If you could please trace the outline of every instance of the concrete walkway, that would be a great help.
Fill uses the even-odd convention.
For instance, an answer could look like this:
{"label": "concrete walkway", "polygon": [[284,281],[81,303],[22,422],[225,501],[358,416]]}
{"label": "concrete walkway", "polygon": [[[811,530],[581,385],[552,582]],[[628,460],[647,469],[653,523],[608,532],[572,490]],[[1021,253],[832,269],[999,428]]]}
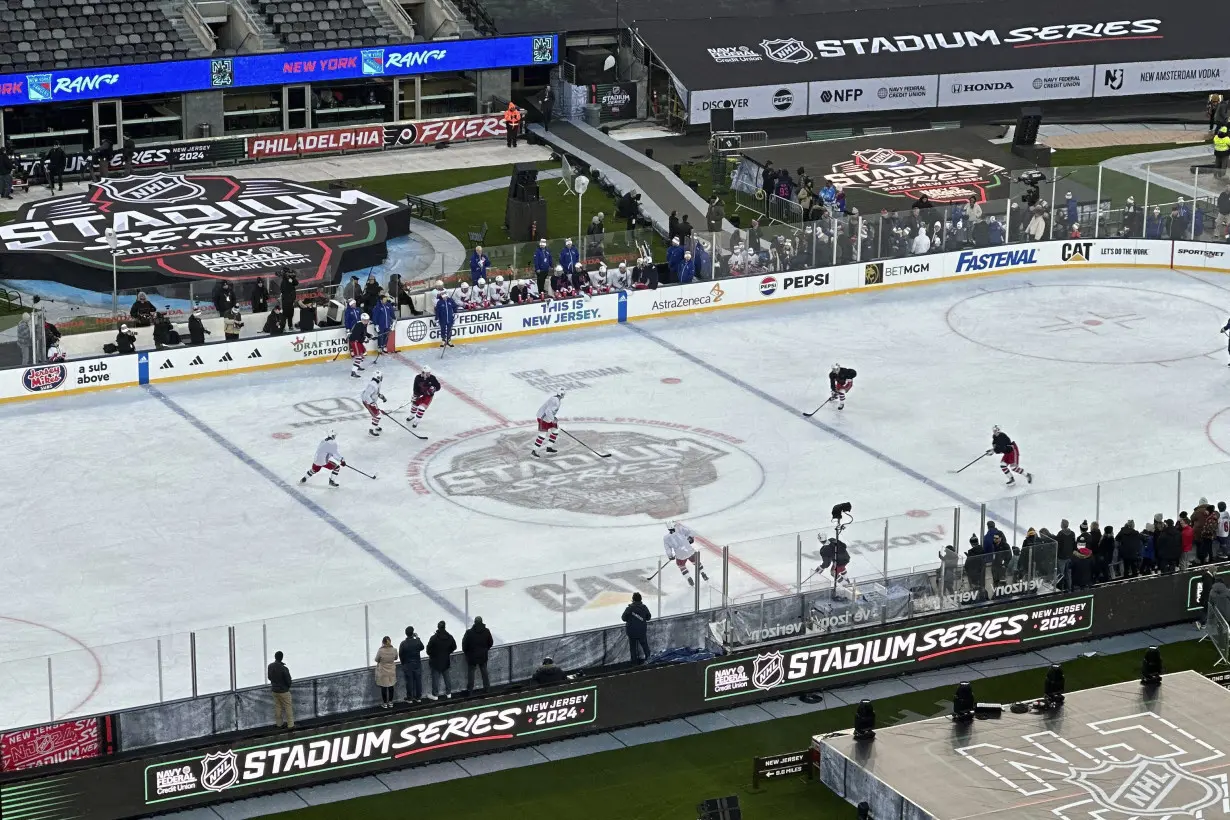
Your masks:
{"label": "concrete walkway", "polygon": [[1104,167],[1182,192],[1184,196],[1216,198],[1225,186],[1214,179],[1210,169],[1200,168],[1199,175],[1191,173],[1192,166],[1212,165],[1212,152],[1208,144],[1190,147],[1115,157],[1102,162]]}
{"label": "concrete walkway", "polygon": [[[423,195],[423,198],[434,202],[441,203],[468,196],[500,190],[507,190],[512,178],[507,176],[468,184],[438,191]],[[539,181],[558,179],[562,176],[562,169],[554,169],[539,172],[538,177]]]}

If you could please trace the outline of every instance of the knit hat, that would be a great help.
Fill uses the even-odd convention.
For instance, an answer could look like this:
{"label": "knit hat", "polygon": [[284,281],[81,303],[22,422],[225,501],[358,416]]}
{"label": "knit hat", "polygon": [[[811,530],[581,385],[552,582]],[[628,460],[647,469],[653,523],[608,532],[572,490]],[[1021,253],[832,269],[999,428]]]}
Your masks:
{"label": "knit hat", "polygon": [[1037,533],[1035,529],[1031,527],[1027,530],[1027,536],[1032,536],[1037,535]]}
{"label": "knit hat", "polygon": [[1134,519],[1128,519],[1125,526],[1131,529],[1135,529],[1135,524]]}
{"label": "knit hat", "polygon": [[1089,528],[1088,520],[1082,522],[1080,525],[1080,530],[1087,532]]}
{"label": "knit hat", "polygon": [[1199,500],[1199,505],[1203,506],[1208,505],[1208,501],[1207,498],[1202,496]]}

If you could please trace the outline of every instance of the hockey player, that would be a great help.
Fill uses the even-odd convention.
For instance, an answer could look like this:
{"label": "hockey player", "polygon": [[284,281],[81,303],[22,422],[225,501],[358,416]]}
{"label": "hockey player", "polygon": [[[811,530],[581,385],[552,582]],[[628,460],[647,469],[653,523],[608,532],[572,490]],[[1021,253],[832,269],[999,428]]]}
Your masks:
{"label": "hockey player", "polygon": [[439,381],[433,374],[430,367],[424,366],[419,374],[415,377],[413,389],[414,397],[412,401],[411,413],[406,420],[411,423],[412,428],[416,427],[430,405],[434,396],[441,388]]}
{"label": "hockey player", "polygon": [[568,275],[562,266],[556,265],[554,274],[551,278],[550,283],[551,290],[554,297],[558,299],[569,298],[573,295],[571,287],[571,281]]}
{"label": "hockey player", "polygon": [[305,483],[314,475],[323,469],[330,470],[329,486],[334,487],[340,486],[336,479],[340,473],[340,469],[347,464],[341,454],[336,439],[336,434],[331,428],[323,441],[319,444],[311,467],[300,480],[301,485]]}
{"label": "hockey player", "polygon": [[371,425],[369,429],[369,435],[378,436],[382,431],[380,420],[382,413],[376,401],[383,402],[388,401],[381,391],[382,379],[382,372],[376,369],[372,374],[371,379],[361,394],[361,402],[371,417]]}
{"label": "hockey player", "polygon": [[557,415],[564,395],[564,391],[559,391],[546,400],[537,413],[538,434],[535,440],[532,456],[541,457],[540,449],[545,441],[547,442],[546,452],[552,454],[557,452],[554,446],[558,436],[558,430]]}
{"label": "hockey player", "polygon": [[608,292],[608,269],[605,263],[600,263],[597,270],[589,272],[589,282],[588,293],[595,295]]}
{"label": "hockey player", "polygon": [[626,290],[630,285],[630,274],[626,262],[621,261],[618,266],[614,271],[608,271],[608,285],[609,289],[615,291]]}
{"label": "hockey player", "polygon": [[574,266],[570,280],[571,297],[580,297],[583,293],[588,292],[590,285],[590,278],[582,263],[578,262]]}
{"label": "hockey player", "polygon": [[[435,315],[439,330],[440,338],[440,347],[454,347],[451,341],[457,310],[455,304],[441,288],[437,293],[435,309]],[[442,286],[442,282],[437,284]]]}
{"label": "hockey player", "polygon": [[691,587],[695,584],[686,565],[691,562],[696,568],[703,580],[708,581],[708,577],[699,561],[699,552],[694,548],[695,533],[685,526],[678,522],[668,525],[668,533],[664,536],[663,543],[668,558],[674,560],[682,575]]}
{"label": "hockey player", "polygon": [[[1223,327],[1220,332],[1224,334],[1228,334],[1227,345],[1228,343],[1228,353],[1230,353],[1230,333],[1227,332],[1230,331],[1230,318],[1227,322]],[[1230,364],[1226,365],[1230,367]]]}
{"label": "hockey player", "polygon": [[366,345],[369,338],[368,325],[370,318],[368,314],[362,313],[359,319],[350,330],[348,336],[349,347],[352,359],[352,369],[350,375],[354,378],[359,378],[360,373],[363,369],[362,364],[366,355]]}
{"label": "hockey player", "polygon": [[857,374],[854,369],[843,367],[839,364],[834,364],[829,375],[831,392],[830,401],[838,401],[837,409],[844,409],[845,395],[852,389],[853,381]]}
{"label": "hockey player", "polygon": [[846,576],[846,569],[850,559],[847,545],[836,537],[826,537],[825,532],[817,533],[817,538],[821,543],[820,555],[822,562],[815,572],[817,574],[831,567],[830,571],[833,579],[841,583],[848,584],[849,580]]}
{"label": "hockey player", "polygon": [[452,298],[455,308],[458,312],[474,308],[474,301],[472,289],[469,283],[463,282],[453,291]]}
{"label": "hockey player", "polygon": [[1002,456],[1000,467],[1004,475],[1008,477],[1007,485],[1015,484],[1015,477],[1011,475],[1010,471],[1019,474],[1024,474],[1028,483],[1032,483],[1032,474],[1024,471],[1020,466],[1020,453],[1017,444],[1006,434],[1002,432],[999,426],[993,426],[992,448],[987,451],[985,455],[998,454]]}
{"label": "hockey player", "polygon": [[508,288],[502,275],[497,275],[493,284],[489,286],[489,295],[490,301],[493,306],[499,306],[508,304],[509,300]]}

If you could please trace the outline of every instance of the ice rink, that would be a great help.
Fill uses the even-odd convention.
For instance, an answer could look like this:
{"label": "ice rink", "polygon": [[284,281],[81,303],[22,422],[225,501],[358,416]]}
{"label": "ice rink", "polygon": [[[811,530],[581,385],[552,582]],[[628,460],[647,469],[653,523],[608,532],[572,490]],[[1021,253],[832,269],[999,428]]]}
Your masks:
{"label": "ice rink", "polygon": [[[712,576],[723,545],[732,545],[731,592],[741,598],[789,590],[797,578],[796,530],[810,553],[833,504],[850,500],[857,521],[846,540],[880,542],[889,515],[892,569],[928,563],[952,533],[953,507],[963,508],[962,541],[977,526],[979,501],[1017,532],[1101,514],[1114,527],[1226,492],[1230,469],[1222,466],[1230,446],[1230,371],[1222,328],[1230,309],[1230,279],[1160,270],[1081,269],[968,280],[642,322],[380,358],[389,409],[408,401],[416,364],[429,363],[445,386],[420,428],[431,440],[422,443],[386,421],[382,437],[372,439],[345,361],[0,407],[0,435],[7,444],[7,528],[0,592],[0,725],[46,721],[49,653],[56,717],[154,701],[188,694],[188,631],[196,631],[200,691],[229,686],[227,624],[234,630],[240,686],[261,683],[268,653],[282,648],[296,677],[363,665],[386,633],[397,641],[408,623],[427,637],[442,618],[460,642],[465,614],[482,615],[500,642],[615,623],[632,590],[641,589],[658,615],[690,609],[694,596],[672,565],[651,583],[643,580],[660,562],[665,522],[682,519],[703,535]],[[565,389],[562,426],[613,457],[602,461],[563,437],[559,456],[544,462],[529,459],[535,410],[557,386]],[[1017,441],[1035,483],[1008,488],[992,458],[952,473],[987,448],[996,423]],[[343,470],[340,489],[327,488],[325,475],[297,484],[327,426],[335,426],[345,458],[377,481]],[[844,411],[826,407],[811,420],[802,417],[828,396],[827,371],[835,361],[859,371]],[[881,551],[857,547],[852,571],[878,572]],[[721,590],[703,587],[703,604],[718,604]]]}

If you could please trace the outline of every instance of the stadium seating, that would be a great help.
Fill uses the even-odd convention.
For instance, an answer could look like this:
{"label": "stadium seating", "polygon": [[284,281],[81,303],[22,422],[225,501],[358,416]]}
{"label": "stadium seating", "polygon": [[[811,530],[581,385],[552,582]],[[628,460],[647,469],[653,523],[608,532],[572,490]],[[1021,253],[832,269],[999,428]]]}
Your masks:
{"label": "stadium seating", "polygon": [[127,0],[123,2],[100,2],[96,0],[0,0],[0,73],[47,70],[181,59],[191,56],[189,47],[158,3],[147,0]]}
{"label": "stadium seating", "polygon": [[272,30],[289,48],[300,49],[373,46],[399,39],[399,34],[383,21],[377,18],[362,0],[250,0],[258,13],[266,20]]}

